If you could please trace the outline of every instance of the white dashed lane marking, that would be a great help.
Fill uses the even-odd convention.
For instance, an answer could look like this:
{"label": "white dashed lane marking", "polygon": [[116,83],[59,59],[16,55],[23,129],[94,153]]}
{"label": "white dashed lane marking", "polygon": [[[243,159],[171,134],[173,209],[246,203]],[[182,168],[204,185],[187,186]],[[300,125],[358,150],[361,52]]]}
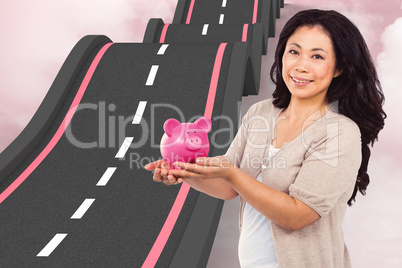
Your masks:
{"label": "white dashed lane marking", "polygon": [[227,0],[223,0],[222,5],[222,7],[226,7]]}
{"label": "white dashed lane marking", "polygon": [[106,185],[110,179],[113,175],[117,168],[115,167],[108,167],[107,169],[99,181],[96,185],[97,186],[106,186]]}
{"label": "white dashed lane marking", "polygon": [[[48,257],[58,246],[65,238],[67,235],[67,233],[57,233],[48,243],[37,255],[37,257]],[[94,203],[95,199],[91,198],[86,198],[80,206],[71,217],[70,219],[81,219],[91,206]],[[140,101],[133,119],[132,124],[140,124],[148,101]],[[116,167],[108,167],[96,185],[97,186],[105,186],[109,181],[117,169]],[[133,141],[133,137],[126,137],[124,141],[116,155],[115,158],[124,158]],[[160,65],[152,65],[151,69],[146,82],[146,86],[152,86],[154,82],[159,66]],[[166,51],[170,44],[162,44],[157,53],[157,55],[164,55]]]}
{"label": "white dashed lane marking", "polygon": [[147,79],[146,84],[148,86],[152,86],[154,82],[159,66],[160,65],[152,65],[150,72]]}
{"label": "white dashed lane marking", "polygon": [[93,203],[96,200],[94,199],[85,199],[84,201],[74,214],[71,217],[71,219],[81,219],[83,216],[87,211]]}
{"label": "white dashed lane marking", "polygon": [[38,253],[37,257],[48,257],[55,249],[64,239],[64,238],[68,235],[63,233],[57,233],[44,248]]}
{"label": "white dashed lane marking", "polygon": [[224,18],[224,14],[220,14],[219,24],[223,24]]}
{"label": "white dashed lane marking", "polygon": [[[57,233],[48,243],[37,255],[37,257],[48,257],[58,246],[65,238],[68,235],[65,233]],[[95,199],[91,198],[86,198],[80,206],[71,217],[70,219],[81,219],[91,206],[94,203]],[[126,137],[118,152],[114,158],[124,158],[133,141],[133,137]],[[106,186],[106,185],[113,175],[117,168],[115,167],[108,167],[107,169],[96,185],[97,186]],[[140,101],[133,119],[132,124],[140,124],[144,111],[146,107],[147,101]],[[159,66],[157,65],[152,65],[147,81],[146,80],[146,85],[151,86],[153,85]],[[169,45],[167,44],[163,44],[158,51],[157,55],[164,55]]]}
{"label": "white dashed lane marking", "polygon": [[158,51],[157,55],[164,55],[164,52],[165,54],[167,47],[168,49],[169,44],[163,44]]}
{"label": "white dashed lane marking", "polygon": [[147,101],[140,101],[139,106],[138,104],[137,110],[134,116],[134,120],[133,118],[132,124],[140,124],[144,111],[146,107]]}
{"label": "white dashed lane marking", "polygon": [[126,137],[118,152],[115,157],[120,159],[124,158],[126,153],[130,147],[131,144],[133,140],[133,137]]}
{"label": "white dashed lane marking", "polygon": [[204,24],[202,32],[202,35],[207,35],[209,24]]}

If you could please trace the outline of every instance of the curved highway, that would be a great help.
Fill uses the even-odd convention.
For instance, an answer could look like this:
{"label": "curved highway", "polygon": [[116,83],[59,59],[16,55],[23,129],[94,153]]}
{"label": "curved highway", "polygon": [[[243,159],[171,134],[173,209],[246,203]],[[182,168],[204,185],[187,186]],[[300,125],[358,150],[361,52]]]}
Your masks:
{"label": "curved highway", "polygon": [[[209,28],[217,33],[230,28],[241,33],[234,38],[211,35],[208,40],[172,38],[173,33],[167,34],[167,26],[160,20],[150,20],[143,43],[114,43],[105,36],[88,36],[79,41],[65,62],[43,102],[29,124],[14,142],[0,154],[0,267],[205,267],[219,220],[223,202],[200,193],[183,184],[176,187],[169,187],[153,182],[151,174],[142,167],[149,162],[160,159],[159,143],[163,133],[163,123],[169,118],[175,118],[182,122],[194,122],[200,115],[211,118],[213,125],[209,136],[211,147],[209,156],[224,154],[237,131],[242,95],[258,94],[260,58],[265,39],[261,22],[250,22],[250,35],[244,28],[244,20],[235,18],[237,1],[226,0],[218,7],[210,6],[216,13],[207,12],[201,1],[179,1],[175,16],[191,6],[193,29],[208,31],[194,23],[207,23],[220,12],[223,4],[228,8],[223,22]],[[260,7],[272,1],[249,1],[249,18]],[[191,28],[175,28],[178,37]],[[223,26],[227,22],[241,26]],[[281,1],[276,1],[275,10]]]}

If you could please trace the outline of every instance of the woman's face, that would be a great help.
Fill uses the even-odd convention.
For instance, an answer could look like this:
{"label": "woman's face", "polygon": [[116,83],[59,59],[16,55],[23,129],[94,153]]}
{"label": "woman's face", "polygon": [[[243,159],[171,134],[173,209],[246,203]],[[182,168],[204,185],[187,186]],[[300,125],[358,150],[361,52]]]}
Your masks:
{"label": "woman's face", "polygon": [[335,69],[336,60],[335,53],[331,40],[327,34],[320,27],[314,26],[315,27],[302,26],[295,31],[288,40],[286,46],[282,59],[283,68],[282,73],[283,78],[293,98],[314,101],[325,101],[328,88],[333,78],[341,74],[341,72]]}

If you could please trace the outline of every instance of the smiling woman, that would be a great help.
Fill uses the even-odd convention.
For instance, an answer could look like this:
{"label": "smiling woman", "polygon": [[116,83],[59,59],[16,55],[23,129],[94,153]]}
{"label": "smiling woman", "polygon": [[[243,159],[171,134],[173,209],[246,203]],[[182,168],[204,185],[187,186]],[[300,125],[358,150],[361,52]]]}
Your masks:
{"label": "smiling woman", "polygon": [[[343,237],[342,223],[348,206],[354,199],[358,190],[364,194],[369,181],[367,171],[368,160],[370,156],[369,143],[373,143],[384,125],[385,114],[382,108],[384,98],[375,68],[364,40],[356,26],[336,11],[307,10],[298,13],[287,22],[280,35],[271,72],[271,78],[277,86],[272,98],[258,102],[251,107],[243,118],[241,126],[229,149],[224,156],[197,159],[196,164],[173,163],[182,169],[169,169],[163,160],[148,164],[145,169],[155,170],[154,181],[170,185],[184,182],[195,189],[215,197],[227,200],[240,195],[240,224],[239,259],[241,267],[351,267],[351,262]],[[283,159],[284,165],[271,165],[276,159]]]}
{"label": "smiling woman", "polygon": [[327,103],[335,103],[338,112],[353,120],[360,128],[362,143],[362,162],[353,195],[348,202],[350,206],[358,190],[364,195],[370,178],[367,173],[367,168],[370,155],[369,143],[373,144],[378,138],[379,131],[383,129],[386,115],[382,107],[384,103],[384,97],[376,69],[365,41],[359,30],[351,21],[341,14],[335,11],[308,10],[300,12],[290,19],[281,32],[275,54],[275,60],[270,73],[272,81],[277,85],[273,95],[274,99],[273,104],[280,109],[290,106],[292,95],[284,78],[285,69],[283,59],[288,41],[301,28],[308,28],[315,27],[321,29],[330,40],[335,54],[335,68],[340,74],[335,73],[334,78],[330,83],[326,95]]}
{"label": "smiling woman", "polygon": [[321,102],[325,100],[326,93],[333,78],[341,75],[341,70],[335,70],[336,59],[335,54],[331,40],[321,27],[317,26],[312,27],[304,26],[297,29],[293,35],[289,39],[286,46],[285,52],[282,59],[283,63],[283,79],[293,97],[300,99],[307,99],[318,98]]}

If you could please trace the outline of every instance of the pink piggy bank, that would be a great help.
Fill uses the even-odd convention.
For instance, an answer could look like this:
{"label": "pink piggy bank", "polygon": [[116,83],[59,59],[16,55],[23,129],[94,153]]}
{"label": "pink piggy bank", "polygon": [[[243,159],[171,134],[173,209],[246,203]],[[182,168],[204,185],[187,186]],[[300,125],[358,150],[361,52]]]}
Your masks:
{"label": "pink piggy bank", "polygon": [[210,119],[206,117],[200,117],[193,123],[181,123],[175,119],[168,119],[164,124],[164,129],[165,133],[162,137],[160,146],[161,154],[164,160],[169,164],[170,168],[177,168],[172,165],[176,161],[194,163],[197,157],[207,157],[209,150],[209,142],[207,134],[210,132],[212,124]]}

